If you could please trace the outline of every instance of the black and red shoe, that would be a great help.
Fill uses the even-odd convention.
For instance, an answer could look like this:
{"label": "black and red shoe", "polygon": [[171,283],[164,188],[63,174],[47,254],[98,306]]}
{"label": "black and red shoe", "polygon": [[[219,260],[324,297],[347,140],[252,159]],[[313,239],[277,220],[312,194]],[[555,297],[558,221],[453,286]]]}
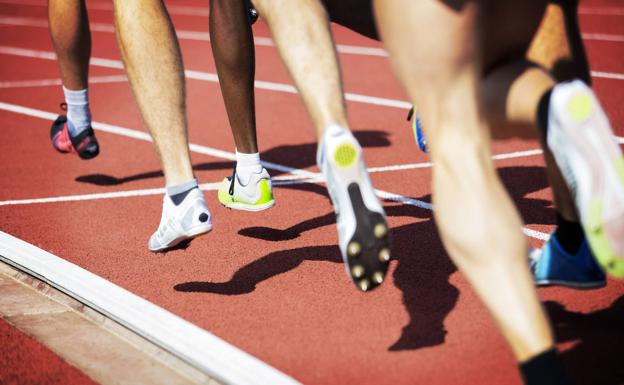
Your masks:
{"label": "black and red shoe", "polygon": [[93,130],[90,126],[75,137],[71,137],[69,133],[68,126],[69,122],[65,115],[59,115],[52,125],[50,135],[53,147],[60,153],[76,153],[82,159],[90,159],[96,157],[99,153],[99,146]]}

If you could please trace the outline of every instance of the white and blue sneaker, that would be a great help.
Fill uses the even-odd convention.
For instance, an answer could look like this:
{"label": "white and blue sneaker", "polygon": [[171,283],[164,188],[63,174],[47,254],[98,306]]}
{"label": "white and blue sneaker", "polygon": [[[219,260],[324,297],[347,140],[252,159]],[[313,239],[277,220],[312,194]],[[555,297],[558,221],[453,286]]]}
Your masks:
{"label": "white and blue sneaker", "polygon": [[385,214],[372,186],[363,157],[362,149],[352,133],[336,124],[327,128],[321,140],[317,154],[317,163],[326,179],[328,191],[336,213],[339,246],[348,274],[359,289],[365,291],[375,288],[384,281],[391,255],[391,248],[390,236]]}
{"label": "white and blue sneaker", "polygon": [[553,233],[550,238],[544,245],[541,251],[537,250],[533,251],[530,257],[530,267],[533,274],[535,283],[539,286],[557,285],[580,289],[587,289],[604,287],[606,284],[606,277],[604,272],[598,265],[589,247],[587,240],[585,238],[576,254],[571,254],[565,251],[560,244]]}
{"label": "white and blue sneaker", "polygon": [[161,252],[176,246],[182,242],[196,237],[209,232],[212,228],[211,217],[210,213],[206,205],[203,193],[197,188],[193,188],[177,207],[166,193],[163,199],[163,209],[160,223],[158,229],[150,238],[148,244],[149,250],[153,252]]}

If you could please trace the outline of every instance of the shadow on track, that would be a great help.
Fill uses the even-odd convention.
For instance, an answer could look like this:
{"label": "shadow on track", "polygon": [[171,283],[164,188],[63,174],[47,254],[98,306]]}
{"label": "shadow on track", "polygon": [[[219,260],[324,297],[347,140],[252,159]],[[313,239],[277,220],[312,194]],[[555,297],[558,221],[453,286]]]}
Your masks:
{"label": "shadow on track", "polygon": [[[545,224],[550,225],[555,224],[554,212],[551,201],[525,197],[529,194],[543,189],[548,186],[545,173],[543,167],[506,167],[498,170],[500,177],[511,193],[512,197],[523,217],[524,222],[528,224]],[[237,231],[241,235],[262,240],[278,242],[298,238],[302,233],[335,223],[335,216],[331,213],[323,216],[307,220],[285,229],[279,229],[262,226],[248,227]],[[430,215],[423,216],[422,210],[414,206],[403,205],[386,207],[386,213],[389,217],[398,216],[429,217]],[[280,187],[316,193],[328,197],[325,186],[307,183],[299,185],[289,185]],[[416,199],[427,202],[431,202],[431,196],[427,195]]]}
{"label": "shadow on track", "polygon": [[[434,224],[430,219],[423,222],[406,225],[393,229],[394,258],[398,263],[393,275],[394,283],[403,293],[403,301],[410,316],[410,321],[403,329],[402,336],[388,349],[393,350],[405,350],[437,345],[443,343],[445,334],[443,323],[445,317],[455,305],[459,293],[457,289],[448,282],[450,275],[456,270],[444,251],[437,237]],[[294,269],[304,261],[323,261],[343,264],[337,246],[311,246],[273,252],[241,268],[226,282],[188,282],[175,285],[174,290],[182,292],[202,292],[226,295],[240,295],[252,292],[259,283]],[[431,212],[411,206],[400,205],[387,208],[388,212],[398,215],[428,218]],[[294,229],[314,228],[334,222],[334,213],[329,213],[294,226]]]}
{"label": "shadow on track", "polygon": [[[422,221],[393,228],[393,257],[398,263],[392,275],[395,286],[403,293],[403,302],[411,319],[403,328],[400,338],[387,349],[392,351],[411,350],[443,344],[446,333],[443,323],[446,316],[454,307],[459,295],[458,289],[449,283],[449,278],[456,270],[440,242],[430,211],[409,205],[394,205],[384,207],[389,217],[399,216],[416,218]],[[342,264],[338,248],[334,246],[311,246],[272,252],[241,268],[226,282],[188,282],[175,285],[174,290],[182,292],[201,292],[225,295],[240,295],[252,292],[259,283],[294,269],[304,261],[324,261]],[[548,210],[549,201],[524,198],[528,194],[543,189],[547,185],[543,167],[509,167],[499,170],[500,174],[529,223],[533,221],[552,223],[552,209]],[[273,242],[291,240],[306,232],[335,223],[334,213],[330,212],[321,216],[303,221],[286,229],[277,229],[266,227],[253,227],[240,230],[238,234]],[[304,185],[308,188],[312,187],[318,193],[326,194],[324,186]],[[430,195],[418,199],[430,202]]]}
{"label": "shadow on track", "polygon": [[[303,144],[278,146],[261,153],[261,159],[267,161],[280,164],[287,165],[294,168],[303,169],[316,164],[316,143],[307,143]],[[112,186],[140,180],[159,178],[163,177],[162,171],[157,170],[155,171],[145,172],[123,177],[118,177],[101,173],[78,176],[75,181],[82,183],[86,183],[101,186]],[[385,147],[390,146],[391,142],[388,138],[388,133],[384,131],[372,130],[361,130],[353,132],[360,143],[362,147]],[[233,161],[219,161],[217,162],[200,163],[193,166],[193,171],[228,170],[227,175],[229,175],[234,165]],[[272,176],[282,175],[284,173],[274,170],[270,170]]]}
{"label": "shadow on track", "polygon": [[[562,358],[572,377],[578,384],[612,385],[619,385],[624,383],[624,366],[621,359],[624,355],[624,296],[620,296],[609,307],[585,314],[569,311],[561,304],[553,301],[547,301],[545,305],[553,323],[557,342],[577,342],[574,346],[562,353]],[[591,302],[591,293],[582,294],[587,296],[587,300]]]}

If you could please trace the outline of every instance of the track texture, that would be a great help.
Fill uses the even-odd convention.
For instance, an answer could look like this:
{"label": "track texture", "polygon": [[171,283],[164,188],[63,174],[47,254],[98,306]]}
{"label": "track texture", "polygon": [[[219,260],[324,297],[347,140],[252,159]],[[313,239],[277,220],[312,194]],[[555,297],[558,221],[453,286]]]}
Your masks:
{"label": "track texture", "polygon": [[[216,225],[209,235],[196,239],[186,248],[163,254],[148,253],[146,242],[160,219],[161,195],[72,202],[0,205],[0,229],[64,258],[123,287],[200,326],[306,384],[520,384],[513,357],[483,306],[443,250],[429,210],[385,200],[395,249],[385,285],[365,295],[355,289],[344,271],[338,248],[333,212],[323,185],[297,184],[275,188],[277,207],[262,213],[233,212],[220,206],[214,190],[205,192]],[[103,152],[92,162],[57,154],[49,144],[48,133],[51,121],[0,109],[0,175],[0,201],[158,188],[165,184],[151,143],[109,133],[97,133]],[[624,282],[609,281],[608,287],[587,293],[557,288],[539,289],[552,320],[565,364],[580,384],[620,384],[624,382],[623,352]],[[297,95],[257,89],[258,127],[262,160],[316,172],[313,128]],[[404,109],[348,102],[352,126],[362,144],[369,168],[429,161],[416,149]],[[518,204],[528,228],[548,234],[553,229],[554,213],[541,157],[535,155],[496,161],[501,175]],[[0,102],[56,113],[62,94],[60,86],[6,87],[6,82],[58,78],[56,62],[0,52]],[[230,152],[235,150],[217,83],[187,79],[190,142]],[[385,58],[341,53],[346,91],[405,101]],[[45,6],[0,2],[0,46],[52,52],[46,27],[8,24],[7,18],[20,18],[22,24],[45,22]],[[90,92],[93,120],[144,131],[127,82],[92,83]],[[430,202],[430,167],[372,173],[375,188]],[[583,1],[581,21],[583,32],[624,36],[624,7],[620,1]],[[624,74],[624,41],[602,40],[585,40],[593,70]],[[624,79],[594,78],[594,83],[619,137],[624,137]],[[257,80],[291,83],[274,47],[257,46]],[[216,73],[208,41],[181,39],[186,69]],[[193,152],[192,159],[200,183],[217,182],[230,173],[232,161]],[[113,33],[93,31],[93,57],[120,60]],[[178,13],[170,8],[177,30],[207,32],[207,15]],[[380,45],[336,26],[334,35],[340,44],[376,47]],[[537,142],[508,141],[495,144],[494,154],[537,149]],[[95,6],[110,2],[89,2],[91,22],[112,25],[112,11]],[[123,74],[122,70],[92,66],[91,77]],[[170,6],[189,5],[207,9],[207,1],[167,1]],[[260,21],[256,26],[256,36],[269,37],[268,27]],[[531,238],[534,247],[543,241]],[[283,173],[269,169],[273,177]]]}

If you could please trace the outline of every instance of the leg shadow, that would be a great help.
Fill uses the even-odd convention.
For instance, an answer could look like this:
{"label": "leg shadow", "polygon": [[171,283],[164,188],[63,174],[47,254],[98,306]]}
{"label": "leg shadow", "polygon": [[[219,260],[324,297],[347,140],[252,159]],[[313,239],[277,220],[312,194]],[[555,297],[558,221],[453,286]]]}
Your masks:
{"label": "leg shadow", "polygon": [[620,296],[609,307],[586,314],[568,311],[562,304],[549,300],[545,305],[553,324],[557,342],[577,342],[574,346],[562,354],[562,358],[566,367],[574,380],[579,384],[610,385],[619,385],[624,384],[624,366],[621,361],[624,356],[624,296]]}
{"label": "leg shadow", "polygon": [[[396,286],[403,292],[403,302],[410,316],[408,324],[404,326],[400,337],[388,350],[395,351],[415,349],[441,344],[445,341],[444,319],[457,302],[459,291],[449,283],[449,277],[456,269],[444,251],[438,237],[433,220],[392,228],[394,257],[398,263],[393,275]],[[327,261],[337,263],[343,263],[337,246],[314,246],[273,252],[241,268],[226,282],[205,282],[200,281],[181,283],[174,286],[175,291],[186,292],[201,292],[225,295],[241,295],[253,292],[259,283],[295,269],[304,261]],[[333,212],[298,225],[309,226],[305,223],[327,223],[333,220]],[[407,205],[407,212],[414,209]]]}
{"label": "leg shadow", "polygon": [[314,246],[274,252],[267,255],[243,267],[235,273],[229,281],[225,282],[188,282],[175,285],[174,290],[182,292],[199,292],[212,293],[226,295],[239,295],[253,292],[258,284],[275,276],[285,273],[294,269],[304,261],[308,260],[313,261],[328,261],[337,263],[341,263],[340,253],[337,246]]}

